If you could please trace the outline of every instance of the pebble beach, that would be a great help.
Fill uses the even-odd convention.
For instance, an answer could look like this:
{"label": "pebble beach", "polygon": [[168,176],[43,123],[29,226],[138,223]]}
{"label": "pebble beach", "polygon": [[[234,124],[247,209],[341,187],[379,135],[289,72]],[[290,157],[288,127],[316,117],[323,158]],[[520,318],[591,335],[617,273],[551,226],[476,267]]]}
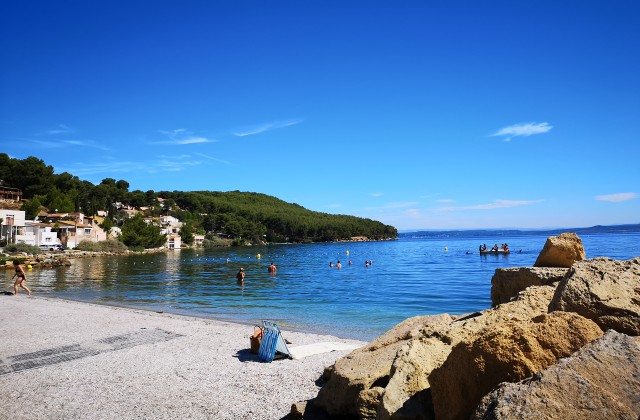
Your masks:
{"label": "pebble beach", "polygon": [[[35,296],[28,297],[22,293],[17,296],[0,296],[0,419],[24,419],[63,418],[67,419],[152,418],[280,419],[288,414],[292,403],[309,399],[317,395],[323,370],[352,350],[331,351],[296,359],[282,359],[266,364],[249,351],[249,337],[253,331],[253,326],[213,320]],[[289,341],[292,351],[312,344],[335,343],[354,348],[366,343],[337,337],[282,330],[283,336]]]}

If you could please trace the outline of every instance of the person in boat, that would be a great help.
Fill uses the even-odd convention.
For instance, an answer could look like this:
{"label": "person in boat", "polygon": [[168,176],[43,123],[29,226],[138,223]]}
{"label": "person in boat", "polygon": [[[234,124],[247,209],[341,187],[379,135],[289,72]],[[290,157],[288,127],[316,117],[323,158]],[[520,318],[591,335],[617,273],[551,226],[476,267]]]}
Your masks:
{"label": "person in boat", "polygon": [[509,253],[510,252],[508,246],[508,245],[506,242],[503,246],[503,248],[502,248],[505,253]]}
{"label": "person in boat", "polygon": [[495,243],[491,250],[493,252],[497,252],[499,249],[498,244],[497,246],[497,242],[496,245]]}

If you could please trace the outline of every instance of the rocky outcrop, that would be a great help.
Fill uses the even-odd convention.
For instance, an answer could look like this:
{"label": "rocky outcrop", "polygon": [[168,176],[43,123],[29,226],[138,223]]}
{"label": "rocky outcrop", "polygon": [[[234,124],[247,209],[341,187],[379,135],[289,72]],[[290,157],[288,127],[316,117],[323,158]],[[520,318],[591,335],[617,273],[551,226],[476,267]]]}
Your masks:
{"label": "rocky outcrop", "polygon": [[567,356],[603,334],[600,328],[593,322],[576,314],[561,312],[553,312],[529,320],[523,319],[514,320],[485,328],[475,336],[456,345],[443,365],[432,372],[429,378],[435,414],[438,419],[451,419],[468,418],[479,403],[483,396],[492,390],[501,382],[512,382],[524,379],[555,363],[559,359]]}
{"label": "rocky outcrop", "polygon": [[407,319],[363,348],[358,349],[340,359],[332,366],[325,371],[327,382],[314,401],[314,405],[323,409],[331,415],[354,415],[363,418],[375,418],[384,390],[390,380],[392,365],[399,350],[420,335],[420,330],[427,325],[433,325],[447,324],[454,319],[448,315],[444,314],[433,316],[420,316]]}
{"label": "rocky outcrop", "polygon": [[612,329],[631,335],[640,335],[640,258],[624,261],[613,260],[606,258],[597,258],[577,263],[573,266],[565,279],[560,283],[550,306],[551,310],[573,311],[593,320],[604,330]]}
{"label": "rocky outcrop", "polygon": [[549,286],[529,287],[519,294],[515,300],[492,309],[453,319],[447,315],[410,318],[363,348],[359,349],[340,359],[329,370],[330,374],[327,382],[314,401],[314,405],[323,409],[333,416],[350,415],[365,419],[376,418],[412,419],[429,418],[431,403],[429,376],[432,370],[442,365],[449,355],[453,346],[477,333],[481,329],[499,325],[515,317],[525,319],[546,313],[555,289]]}
{"label": "rocky outcrop", "polygon": [[587,257],[581,240],[575,233],[563,233],[558,236],[552,236],[548,238],[533,267],[559,267],[568,268],[577,261],[583,260]]}
{"label": "rocky outcrop", "polygon": [[520,267],[506,268],[496,269],[491,281],[492,286],[491,291],[492,306],[496,306],[500,304],[508,302],[520,292],[530,286],[550,285],[559,282],[569,270],[565,268]]}
{"label": "rocky outcrop", "polygon": [[[464,316],[452,317],[448,315],[415,317],[405,321],[368,345],[340,359],[325,371],[326,384],[304,412],[305,419],[310,406],[333,417],[348,416],[366,419],[428,419],[468,418],[482,400],[484,405],[474,415],[484,418],[536,418],[545,412],[542,406],[549,401],[547,418],[583,418],[583,412],[597,418],[639,418],[628,407],[638,407],[638,402],[617,388],[627,387],[636,396],[640,381],[637,356],[627,357],[624,352],[632,345],[625,339],[615,338],[622,348],[611,345],[611,354],[585,351],[581,363],[595,367],[589,375],[583,370],[569,371],[564,379],[554,370],[539,374],[599,337],[607,328],[637,336],[640,328],[640,258],[624,262],[600,258],[586,261],[581,241],[574,233],[549,238],[534,268],[498,269],[492,280],[493,308]],[[630,367],[624,376],[613,370],[599,370],[597,364],[614,364],[621,356]],[[532,389],[522,404],[532,404],[529,412],[508,406],[528,389]],[[624,379],[624,383],[611,388],[608,395],[590,395],[619,377]],[[564,391],[570,400],[584,405],[575,411],[562,401]],[[535,384],[553,385],[556,380],[558,388],[546,391]],[[599,346],[603,348],[614,339],[608,335],[618,333],[611,331]],[[499,389],[487,401],[481,399],[501,384]],[[297,405],[292,414],[302,415],[303,405]],[[530,378],[512,387],[509,383],[521,381]]]}
{"label": "rocky outcrop", "polygon": [[632,337],[609,330],[603,337],[592,342],[574,354],[531,378],[517,383],[504,383],[485,397],[472,415],[473,419],[493,419],[497,420],[541,418],[610,419],[640,419],[640,338]]}

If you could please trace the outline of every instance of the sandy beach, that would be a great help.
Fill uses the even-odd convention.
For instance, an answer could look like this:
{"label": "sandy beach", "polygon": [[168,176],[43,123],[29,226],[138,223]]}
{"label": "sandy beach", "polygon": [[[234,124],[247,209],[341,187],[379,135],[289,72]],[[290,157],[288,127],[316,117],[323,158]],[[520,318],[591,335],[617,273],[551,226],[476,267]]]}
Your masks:
{"label": "sandy beach", "polygon": [[[314,398],[319,388],[317,383],[324,369],[351,350],[332,351],[291,360],[285,359],[263,364],[249,349],[249,335],[254,331],[252,326],[212,320],[34,296],[21,295],[0,297],[0,419],[80,418],[84,419],[153,418],[279,419],[287,415],[293,402]],[[331,343],[357,347],[366,343],[333,337],[282,330],[284,337],[291,342],[290,348],[322,343]]]}

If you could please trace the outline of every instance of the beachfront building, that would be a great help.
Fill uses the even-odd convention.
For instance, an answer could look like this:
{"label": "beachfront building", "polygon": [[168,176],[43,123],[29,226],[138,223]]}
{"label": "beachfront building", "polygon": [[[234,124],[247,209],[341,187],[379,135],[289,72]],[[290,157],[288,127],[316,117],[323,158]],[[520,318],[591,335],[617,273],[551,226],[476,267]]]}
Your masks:
{"label": "beachfront building", "polygon": [[1,221],[0,228],[0,240],[4,240],[8,243],[17,243],[19,238],[23,240],[25,223],[25,211],[15,210],[0,209],[0,217]]}
{"label": "beachfront building", "polygon": [[171,249],[180,249],[181,247],[181,236],[178,234],[171,234],[167,235],[167,241],[165,245],[166,248]]}
{"label": "beachfront building", "polygon": [[57,233],[53,228],[53,224],[42,223],[34,221],[25,220],[25,212],[18,210],[0,210],[0,218],[2,221],[0,231],[0,239],[4,240],[8,243],[23,243],[32,246],[54,248],[61,244]]}
{"label": "beachfront building", "polygon": [[65,213],[63,214],[47,214],[46,219],[49,223],[53,223],[58,233],[58,236],[62,244],[68,248],[74,248],[83,241],[96,242],[107,240],[107,233],[99,225],[95,217],[86,216],[82,213]]}

